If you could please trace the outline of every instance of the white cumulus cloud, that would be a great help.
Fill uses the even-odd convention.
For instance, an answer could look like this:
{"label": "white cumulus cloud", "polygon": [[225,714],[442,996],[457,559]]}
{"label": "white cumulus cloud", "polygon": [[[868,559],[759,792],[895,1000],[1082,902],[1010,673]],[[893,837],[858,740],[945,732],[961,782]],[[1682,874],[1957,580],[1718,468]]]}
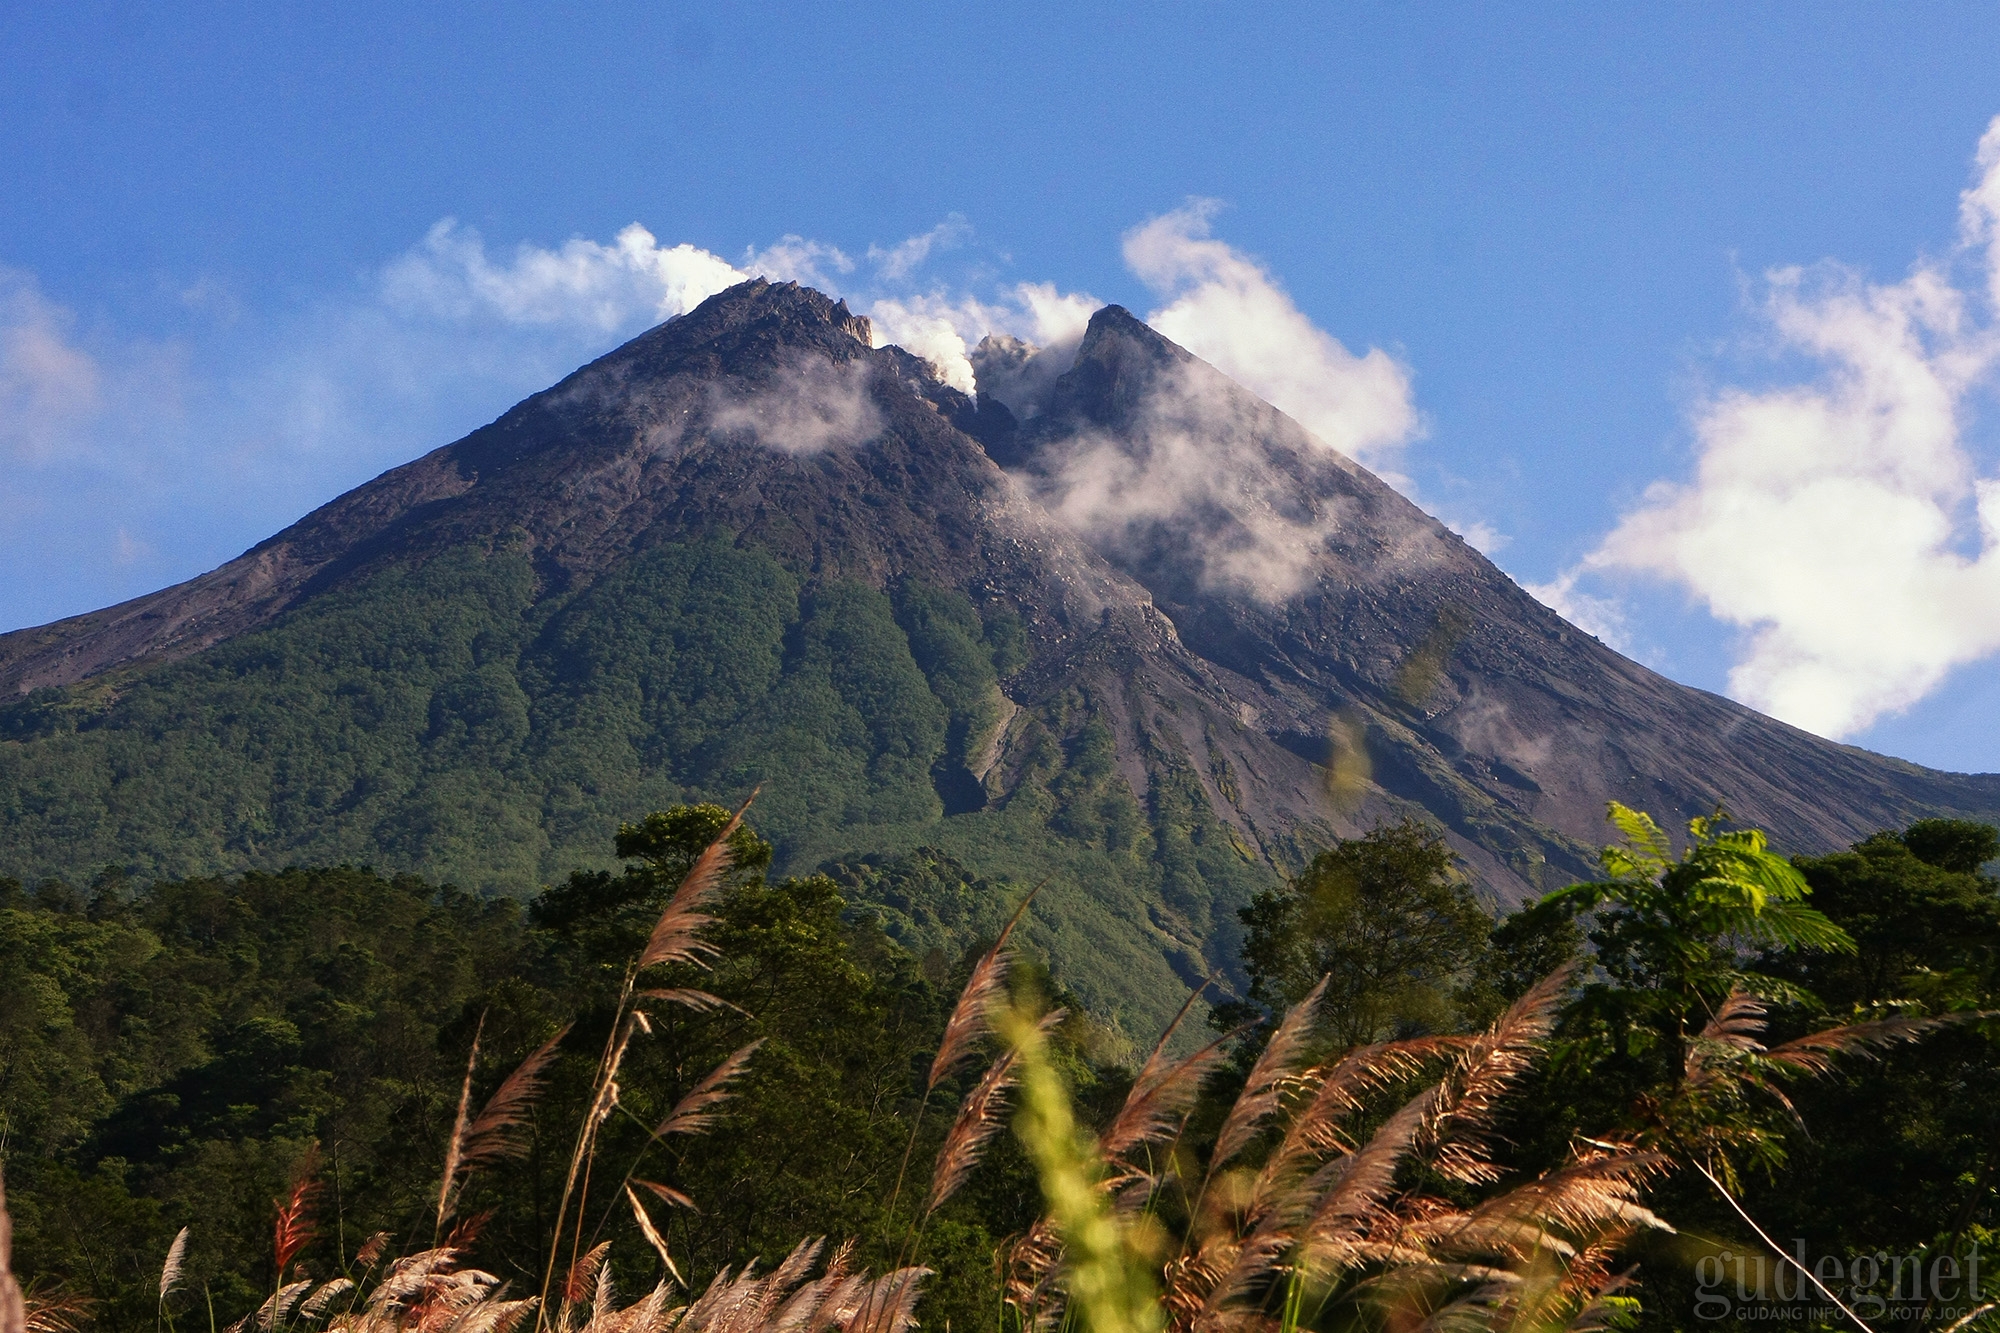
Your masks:
{"label": "white cumulus cloud", "polygon": [[1133,229],[1124,239],[1124,256],[1131,270],[1170,303],[1148,315],[1147,323],[1296,419],[1323,443],[1370,466],[1393,460],[1396,450],[1416,436],[1419,426],[1408,369],[1377,347],[1358,357],[1305,316],[1265,267],[1209,234],[1217,202],[1199,199]]}
{"label": "white cumulus cloud", "polygon": [[1848,735],[1925,697],[1955,668],[2000,651],[2000,478],[1984,474],[1967,440],[1973,399],[2000,386],[2000,118],[1996,118],[1978,145],[1978,181],[1961,196],[1959,262],[1980,269],[1977,284],[1956,282],[1950,260],[1919,262],[1902,281],[1876,284],[1834,264],[1770,272],[1761,313],[1779,350],[1816,362],[1813,377],[1777,388],[1729,388],[1703,401],[1694,415],[1695,469],[1690,481],[1656,483],[1580,566],[1557,581],[1566,594],[1581,573],[1625,571],[1655,576],[1686,587],[1719,619],[1745,631],[1728,687],[1736,698],[1828,737]]}

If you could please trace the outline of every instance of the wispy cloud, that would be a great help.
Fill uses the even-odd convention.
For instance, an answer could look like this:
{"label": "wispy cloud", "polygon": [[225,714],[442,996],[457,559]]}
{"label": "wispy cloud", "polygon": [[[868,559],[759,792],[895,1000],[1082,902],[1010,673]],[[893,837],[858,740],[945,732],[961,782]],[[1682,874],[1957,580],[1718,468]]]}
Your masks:
{"label": "wispy cloud", "polygon": [[1527,584],[1527,591],[1574,625],[1621,652],[1630,653],[1633,649],[1626,610],[1623,603],[1614,597],[1591,594],[1577,587],[1581,571],[1570,570],[1545,583]]}
{"label": "wispy cloud", "polygon": [[1593,552],[1543,594],[1561,611],[1581,578],[1618,573],[1654,576],[1687,589],[1718,619],[1745,631],[1728,687],[1738,699],[1823,735],[1846,736],[1925,697],[1954,669],[2000,651],[2000,479],[1983,473],[1967,438],[1972,402],[2000,384],[2000,120],[1996,118],[1978,145],[1976,183],[1961,196],[1959,248],[1944,260],[1922,260],[1899,282],[1877,283],[1834,263],[1769,272],[1758,314],[1776,353],[1804,357],[1817,368],[1810,378],[1773,388],[1727,388],[1701,402],[1692,420],[1696,459],[1691,480],[1656,483]]}
{"label": "wispy cloud", "polygon": [[1187,570],[1205,587],[1249,594],[1270,604],[1306,590],[1322,566],[1325,538],[1340,526],[1345,504],[1324,498],[1312,483],[1313,445],[1295,430],[1288,437],[1278,415],[1208,367],[1194,364],[1159,368],[1117,435],[1090,430],[1041,442],[1028,479],[1031,490],[1058,518],[1115,557],[1141,565],[1160,563]]}
{"label": "wispy cloud", "polygon": [[[1127,232],[1122,249],[1129,269],[1168,303],[1147,315],[1147,324],[1209,363],[1156,368],[1117,437],[1090,430],[1065,438],[1040,437],[1029,471],[1030,487],[1054,513],[1102,548],[1124,559],[1185,569],[1201,582],[1275,603],[1304,591],[1325,567],[1327,539],[1348,519],[1342,486],[1327,481],[1337,454],[1381,464],[1414,436],[1419,426],[1407,370],[1378,348],[1357,356],[1302,313],[1266,268],[1210,233],[1215,203],[1198,200]],[[1072,362],[1071,354],[1026,356],[1018,344],[986,343],[977,353],[982,375],[1021,417],[1033,416],[1053,376]],[[1439,558],[1434,531],[1412,531],[1393,557],[1399,565]],[[1489,545],[1504,540],[1489,528],[1474,528]],[[1284,424],[1270,406],[1280,409],[1305,430]],[[1071,327],[1078,336],[1088,316],[1079,311]]]}
{"label": "wispy cloud", "polygon": [[459,435],[628,336],[743,278],[728,262],[690,245],[661,246],[640,226],[627,227],[608,245],[582,239],[491,254],[477,233],[447,219],[355,287],[281,311],[250,311],[199,277],[170,293],[185,327],[175,342],[154,342],[123,334],[100,318],[86,327],[24,274],[0,271],[0,559],[16,576],[0,585],[0,626],[13,627],[121,599],[222,562],[340,491]]}
{"label": "wispy cloud", "polygon": [[934,251],[949,250],[965,242],[972,234],[972,228],[962,215],[953,214],[931,230],[887,247],[870,245],[867,256],[882,280],[890,282],[903,281],[924,265]]}
{"label": "wispy cloud", "polygon": [[881,433],[884,420],[870,393],[870,366],[865,359],[836,364],[815,357],[786,365],[769,382],[720,390],[713,398],[707,424],[710,430],[724,435],[741,434],[764,447],[791,454],[807,454],[859,445]]}
{"label": "wispy cloud", "polygon": [[789,233],[768,247],[747,249],[741,267],[746,275],[760,276],[777,281],[792,281],[835,295],[841,295],[846,276],[855,270],[855,262],[837,247]]}
{"label": "wispy cloud", "polygon": [[0,452],[15,462],[42,462],[75,447],[77,431],[101,412],[102,373],[96,359],[72,340],[73,315],[46,300],[28,275],[0,269]]}
{"label": "wispy cloud", "polygon": [[1146,317],[1149,324],[1299,421],[1324,444],[1377,468],[1394,462],[1397,450],[1418,435],[1419,423],[1408,369],[1378,347],[1358,356],[1302,313],[1267,268],[1210,234],[1218,201],[1195,200],[1126,234],[1123,254],[1132,271],[1169,302]]}

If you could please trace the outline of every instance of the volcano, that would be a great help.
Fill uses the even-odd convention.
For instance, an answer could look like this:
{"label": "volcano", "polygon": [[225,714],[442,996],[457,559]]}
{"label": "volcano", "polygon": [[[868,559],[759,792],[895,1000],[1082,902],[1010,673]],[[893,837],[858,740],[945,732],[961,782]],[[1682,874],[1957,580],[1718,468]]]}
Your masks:
{"label": "volcano", "polygon": [[210,574],[106,610],[0,636],[0,874],[174,876],[344,860],[515,894],[608,859],[615,825],[676,800],[736,801],[761,785],[753,819],[789,873],[825,868],[913,949],[951,949],[992,928],[1018,885],[1049,877],[1032,927],[1066,984],[1099,1011],[1150,1024],[1236,951],[1236,908],[1335,838],[1413,814],[1435,821],[1493,901],[1510,903],[1592,872],[1609,799],[1673,820],[1723,807],[1788,851],[1821,852],[1920,817],[2000,814],[2000,777],[1946,774],[1830,742],[1650,672],[1567,623],[1389,486],[1117,306],[1098,311],[1079,345],[1041,350],[990,338],[974,357],[980,393],[968,396],[817,291],[753,279],[643,334],[468,436],[352,490]]}

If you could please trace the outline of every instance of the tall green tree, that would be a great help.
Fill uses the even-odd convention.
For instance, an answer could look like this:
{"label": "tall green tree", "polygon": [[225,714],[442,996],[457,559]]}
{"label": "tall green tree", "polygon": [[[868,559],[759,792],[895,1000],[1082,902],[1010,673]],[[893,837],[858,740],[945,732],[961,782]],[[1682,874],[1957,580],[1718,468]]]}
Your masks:
{"label": "tall green tree", "polygon": [[[1414,1032],[1455,1030],[1462,1022],[1459,995],[1486,948],[1491,919],[1458,872],[1455,855],[1436,828],[1414,820],[1381,826],[1320,853],[1300,876],[1280,888],[1260,893],[1239,914],[1246,928],[1242,963],[1250,981],[1249,998],[1269,1010],[1282,1010],[1300,1001],[1325,978],[1323,1030],[1335,1044],[1350,1046]],[[1244,1016],[1238,1008],[1218,1009],[1219,1020],[1231,1026]]]}

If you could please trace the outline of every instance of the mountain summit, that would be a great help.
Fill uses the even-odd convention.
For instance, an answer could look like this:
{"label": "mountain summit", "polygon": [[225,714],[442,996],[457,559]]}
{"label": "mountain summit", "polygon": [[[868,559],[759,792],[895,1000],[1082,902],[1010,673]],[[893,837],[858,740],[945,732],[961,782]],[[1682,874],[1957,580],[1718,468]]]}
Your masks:
{"label": "mountain summit", "polygon": [[1645,670],[1572,627],[1384,483],[1117,306],[1098,311],[1080,345],[1042,350],[992,339],[976,353],[976,401],[817,291],[753,280],[649,331],[464,438],[353,490],[211,574],[110,609],[1,637],[0,808],[9,811],[0,874],[76,876],[110,863],[147,876],[350,859],[518,893],[606,857],[616,823],[675,800],[737,800],[761,782],[757,821],[792,872],[825,865],[914,947],[951,946],[990,928],[1005,896],[987,877],[1054,878],[1037,909],[1039,935],[1086,1002],[1151,1022],[1191,979],[1234,957],[1235,908],[1332,839],[1408,813],[1433,817],[1494,897],[1513,901],[1589,871],[1609,798],[1673,818],[1725,806],[1793,850],[1822,850],[1927,815],[1995,816],[2000,778],[1943,774],[1825,741]]}

